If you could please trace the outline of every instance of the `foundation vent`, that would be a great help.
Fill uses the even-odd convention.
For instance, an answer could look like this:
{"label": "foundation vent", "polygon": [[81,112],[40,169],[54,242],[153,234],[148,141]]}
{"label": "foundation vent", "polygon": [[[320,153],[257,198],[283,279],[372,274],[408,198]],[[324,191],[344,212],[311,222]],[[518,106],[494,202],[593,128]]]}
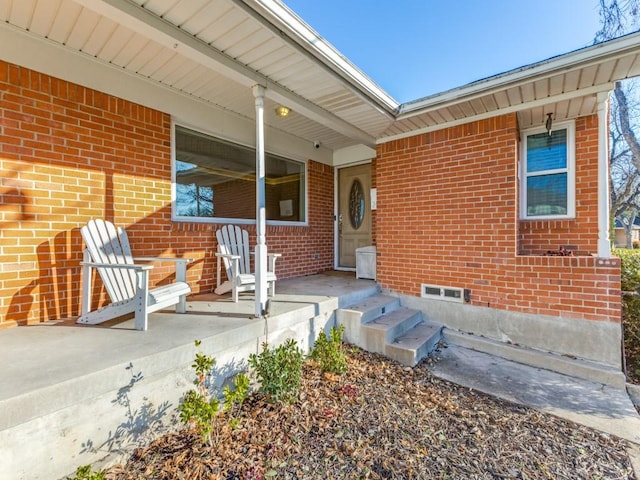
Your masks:
{"label": "foundation vent", "polygon": [[470,291],[462,288],[454,287],[448,287],[425,284],[421,284],[421,297],[463,303],[469,301]]}

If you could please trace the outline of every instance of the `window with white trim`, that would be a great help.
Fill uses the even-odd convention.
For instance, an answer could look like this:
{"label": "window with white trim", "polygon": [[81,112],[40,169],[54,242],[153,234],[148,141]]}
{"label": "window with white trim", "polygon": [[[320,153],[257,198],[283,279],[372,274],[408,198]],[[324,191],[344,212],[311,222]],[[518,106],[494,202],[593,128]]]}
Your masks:
{"label": "window with white trim", "polygon": [[[174,131],[174,160],[173,164],[174,188],[173,217],[177,220],[226,223],[255,223],[256,209],[256,185],[255,166],[256,152],[254,148],[227,141],[176,125]],[[265,152],[265,196],[266,218],[269,223],[304,223],[306,218],[306,164]]]}
{"label": "window with white trim", "polygon": [[544,128],[540,128],[523,131],[523,136],[521,160],[521,219],[542,219],[573,218],[575,214],[575,125],[573,121],[555,125],[550,133]]}

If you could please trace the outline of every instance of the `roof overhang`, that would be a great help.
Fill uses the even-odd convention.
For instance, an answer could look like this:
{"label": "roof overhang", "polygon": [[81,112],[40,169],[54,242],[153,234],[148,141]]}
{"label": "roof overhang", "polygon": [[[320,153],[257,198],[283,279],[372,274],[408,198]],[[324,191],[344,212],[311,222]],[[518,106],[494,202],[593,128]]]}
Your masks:
{"label": "roof overhang", "polygon": [[[594,113],[598,94],[612,89],[616,81],[640,75],[640,33],[585,48],[411,102],[400,105],[279,0],[204,0],[197,2],[182,0],[63,0],[59,2],[34,0],[30,2],[14,2],[12,8],[0,11],[0,32],[7,41],[17,32],[55,52],[66,52],[68,56],[54,55],[49,58],[21,55],[9,43],[0,52],[0,58],[92,88],[97,88],[155,108],[163,104],[138,88],[126,90],[104,82],[100,74],[91,75],[91,69],[102,73],[107,66],[127,82],[144,82],[156,89],[196,101],[201,106],[235,119],[243,125],[251,125],[255,113],[251,86],[258,84],[266,88],[265,123],[286,144],[322,144],[321,152],[350,152],[359,144],[372,148],[377,143],[507,113],[517,113],[521,126],[542,124],[550,111],[556,121]],[[293,113],[283,120],[274,114],[277,105],[288,106]],[[59,65],[70,57],[74,53],[74,68],[66,70]]]}
{"label": "roof overhang", "polygon": [[471,83],[467,85],[401,105],[394,123],[386,133],[378,139],[379,143],[401,137],[507,113],[518,113],[520,126],[525,127],[543,124],[547,113],[553,113],[556,121],[596,113],[596,97],[599,93],[612,91],[616,81],[640,75],[640,32],[585,48]]}

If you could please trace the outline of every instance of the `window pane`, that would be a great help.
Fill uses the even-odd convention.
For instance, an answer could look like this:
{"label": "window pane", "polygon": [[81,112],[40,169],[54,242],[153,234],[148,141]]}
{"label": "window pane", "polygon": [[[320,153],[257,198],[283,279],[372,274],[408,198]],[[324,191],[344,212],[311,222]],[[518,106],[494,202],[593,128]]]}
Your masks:
{"label": "window pane", "polygon": [[553,131],[550,136],[548,133],[543,133],[527,136],[527,173],[550,170],[561,169],[567,168],[567,129]]}
{"label": "window pane", "polygon": [[532,216],[555,215],[566,215],[568,212],[568,200],[567,173],[549,175],[533,176],[527,178],[527,215]]}
{"label": "window pane", "polygon": [[[256,197],[255,162],[255,150],[250,148],[227,142],[180,127],[176,127],[176,180],[176,215],[181,216],[209,217],[239,219],[255,219]],[[265,184],[266,216],[268,220],[304,222],[305,174],[304,164],[266,153],[265,158],[266,177]]]}

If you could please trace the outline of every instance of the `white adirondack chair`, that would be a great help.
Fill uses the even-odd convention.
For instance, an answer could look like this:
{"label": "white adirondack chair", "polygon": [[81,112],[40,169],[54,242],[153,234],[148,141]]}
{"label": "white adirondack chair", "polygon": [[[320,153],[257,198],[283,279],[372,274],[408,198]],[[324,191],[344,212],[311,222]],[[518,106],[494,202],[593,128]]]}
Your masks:
{"label": "white adirondack chair", "polygon": [[[237,226],[227,225],[215,232],[218,241],[217,264],[217,288],[213,291],[219,295],[232,291],[232,301],[238,302],[238,292],[255,290],[255,276],[250,269],[250,260],[249,237],[248,232]],[[267,279],[269,296],[274,296],[276,279],[275,270],[275,261],[282,255],[277,253],[268,254],[268,266]],[[227,281],[221,282],[221,261],[223,261],[227,276]]]}
{"label": "white adirondack chair", "polygon": [[[81,314],[76,323],[87,324],[97,324],[130,313],[135,313],[135,330],[147,330],[148,314],[175,304],[177,313],[186,313],[186,295],[192,291],[186,280],[186,267],[193,259],[180,258],[150,257],[133,258],[126,233],[121,227],[117,228],[110,222],[96,218],[80,229],[86,247],[82,264],[83,273]],[[136,261],[147,262],[156,261],[176,263],[176,282],[149,290],[149,272],[154,266],[147,264],[135,264]],[[112,303],[91,312],[91,281],[93,268],[98,271]]]}

